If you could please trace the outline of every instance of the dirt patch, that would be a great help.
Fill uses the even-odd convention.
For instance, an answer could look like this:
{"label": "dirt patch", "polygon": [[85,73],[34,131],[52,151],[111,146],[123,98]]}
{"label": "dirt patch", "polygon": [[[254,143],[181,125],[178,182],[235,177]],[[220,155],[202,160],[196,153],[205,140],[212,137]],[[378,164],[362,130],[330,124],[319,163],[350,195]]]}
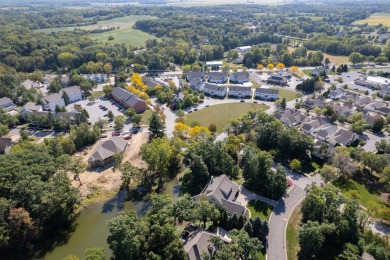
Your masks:
{"label": "dirt patch", "polygon": [[[111,195],[113,192],[118,191],[122,183],[121,178],[121,173],[118,169],[114,171],[111,163],[104,168],[100,167],[96,168],[90,168],[86,171],[80,174],[80,179],[82,184],[80,188],[78,180],[73,180],[73,175],[69,173],[69,177],[72,181],[72,185],[80,190],[81,196],[90,200],[96,194],[101,200],[104,194]],[[139,154],[140,148],[142,145],[148,141],[148,133],[140,133],[133,135],[133,139],[129,140],[129,144],[126,149],[124,153],[124,157],[123,162],[128,161],[137,167],[145,168],[146,166],[145,162],[143,162]],[[89,157],[98,143],[88,149],[87,155],[79,154],[86,162]]]}

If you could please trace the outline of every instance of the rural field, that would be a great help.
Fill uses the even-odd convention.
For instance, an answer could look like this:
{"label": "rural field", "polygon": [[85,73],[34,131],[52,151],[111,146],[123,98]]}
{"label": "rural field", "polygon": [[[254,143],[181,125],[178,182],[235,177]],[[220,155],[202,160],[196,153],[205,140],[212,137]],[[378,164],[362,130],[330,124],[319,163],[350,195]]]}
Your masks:
{"label": "rural field", "polygon": [[190,124],[193,122],[198,122],[200,125],[208,127],[211,124],[216,124],[218,132],[222,132],[227,125],[228,125],[231,120],[246,112],[250,110],[267,110],[269,107],[263,104],[245,103],[228,103],[226,104],[221,104],[210,107],[205,108],[201,110],[186,115],[186,123]]}
{"label": "rural field", "polygon": [[380,23],[386,26],[390,26],[390,13],[374,13],[369,17],[363,20],[359,20],[354,22],[355,25],[359,25],[366,24],[366,23],[369,25],[377,25]]}
{"label": "rural field", "polygon": [[[328,57],[332,64],[333,63],[334,63],[338,65],[343,64],[349,63],[349,57],[347,56],[338,56],[332,55],[325,53],[323,53],[324,59]],[[289,46],[288,49],[289,52],[292,52],[296,49],[293,47]],[[307,52],[311,52],[313,51],[309,51]]]}
{"label": "rural field", "polygon": [[[49,33],[54,32],[67,31],[71,31],[75,29],[82,29],[87,30],[96,29],[100,26],[107,27],[113,27],[120,28],[111,31],[99,33],[94,33],[88,34],[91,38],[102,42],[106,42],[130,45],[136,47],[141,47],[146,40],[156,38],[154,36],[139,30],[133,29],[135,22],[139,20],[156,19],[155,17],[149,16],[127,16],[123,17],[120,17],[109,20],[101,21],[96,24],[92,25],[76,27],[66,27],[52,28],[40,29],[36,31]],[[113,36],[114,40],[108,41],[108,36]]]}

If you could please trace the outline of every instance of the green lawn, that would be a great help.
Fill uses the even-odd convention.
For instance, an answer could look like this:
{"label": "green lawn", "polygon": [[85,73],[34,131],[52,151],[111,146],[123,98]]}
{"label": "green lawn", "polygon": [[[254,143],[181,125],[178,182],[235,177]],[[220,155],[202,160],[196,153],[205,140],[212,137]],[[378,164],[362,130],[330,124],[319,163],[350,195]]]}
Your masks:
{"label": "green lawn", "polygon": [[[96,24],[92,25],[76,27],[68,27],[52,28],[40,29],[36,31],[49,33],[54,32],[67,31],[71,31],[77,28],[83,29],[87,30],[96,29],[100,26],[106,27],[113,27],[120,28],[111,31],[100,33],[92,33],[88,35],[93,39],[104,42],[123,44],[139,47],[143,45],[146,40],[157,38],[147,33],[132,28],[137,20],[156,19],[155,17],[149,16],[134,16],[127,16],[115,18],[111,20],[101,21]],[[115,40],[108,41],[108,36],[113,36]]]}
{"label": "green lawn", "polygon": [[246,112],[250,110],[265,110],[269,108],[267,105],[250,103],[228,103],[226,104],[221,104],[205,108],[186,115],[186,124],[191,125],[192,122],[196,122],[203,126],[207,127],[211,124],[216,124],[218,132],[222,132],[231,120]]}
{"label": "green lawn", "polygon": [[373,213],[374,217],[380,218],[385,212],[389,213],[390,211],[389,207],[385,204],[379,196],[371,192],[365,187],[361,184],[353,180],[347,182],[343,182],[339,181],[335,183],[335,186],[339,187],[346,196],[350,198],[357,199],[362,206],[369,209],[376,209],[376,212]]}
{"label": "green lawn", "polygon": [[150,108],[149,110],[147,110],[140,115],[142,115],[142,119],[141,120],[140,125],[149,125],[149,120],[153,112]]}
{"label": "green lawn", "polygon": [[250,210],[251,214],[251,218],[261,217],[260,218],[261,220],[265,220],[269,221],[270,216],[272,212],[273,208],[272,206],[261,201],[255,200],[253,200],[248,203],[247,208]]}
{"label": "green lawn", "polygon": [[289,219],[288,225],[287,226],[286,237],[287,255],[287,259],[289,260],[293,260],[297,259],[297,255],[299,251],[298,234],[299,227],[299,223],[301,218],[300,208],[298,205],[293,211]]}
{"label": "green lawn", "polygon": [[91,94],[91,96],[94,100],[98,98],[99,98],[99,97],[104,95],[104,92],[102,91],[93,91],[89,94]]}
{"label": "green lawn", "polygon": [[369,25],[377,25],[381,23],[382,24],[386,26],[390,26],[390,13],[375,13],[363,20],[356,21],[352,24],[359,25],[365,24],[367,23]]}
{"label": "green lawn", "polygon": [[281,101],[284,97],[285,98],[287,102],[293,100],[297,99],[299,97],[299,93],[295,91],[282,88],[269,88],[272,89],[279,90],[279,98]]}

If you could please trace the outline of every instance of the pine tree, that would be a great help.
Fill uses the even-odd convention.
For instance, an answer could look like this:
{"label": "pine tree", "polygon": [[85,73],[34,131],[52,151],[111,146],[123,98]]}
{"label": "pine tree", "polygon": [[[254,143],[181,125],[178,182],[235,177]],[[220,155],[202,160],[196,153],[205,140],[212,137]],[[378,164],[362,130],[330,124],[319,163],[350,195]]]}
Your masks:
{"label": "pine tree", "polygon": [[253,237],[253,229],[252,225],[250,221],[247,221],[244,226],[243,228],[246,233],[249,233],[247,234],[251,237]]}
{"label": "pine tree", "polygon": [[237,221],[236,227],[239,231],[240,230],[243,228],[244,224],[244,220],[243,215],[240,215]]}
{"label": "pine tree", "polygon": [[223,210],[222,215],[221,213],[220,221],[219,225],[223,228],[226,228],[227,223],[228,219],[228,216],[226,210]]}
{"label": "pine tree", "polygon": [[283,110],[287,109],[286,108],[286,100],[287,99],[283,98],[280,105]]}
{"label": "pine tree", "polygon": [[162,138],[164,135],[165,126],[164,124],[157,113],[158,112],[153,112],[149,122],[149,126],[150,136],[149,135],[150,140],[154,139],[155,138]]}
{"label": "pine tree", "polygon": [[260,237],[260,236],[262,232],[262,223],[260,218],[258,217],[256,217],[253,224],[253,237],[261,238]]}

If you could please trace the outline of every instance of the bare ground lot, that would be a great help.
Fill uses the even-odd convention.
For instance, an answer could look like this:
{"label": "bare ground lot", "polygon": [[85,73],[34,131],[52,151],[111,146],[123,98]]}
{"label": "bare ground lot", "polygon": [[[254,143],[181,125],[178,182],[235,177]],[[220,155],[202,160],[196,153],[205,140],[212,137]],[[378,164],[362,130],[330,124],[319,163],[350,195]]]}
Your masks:
{"label": "bare ground lot", "polygon": [[[77,180],[73,180],[73,175],[69,173],[69,177],[72,181],[72,185],[77,188],[79,188],[82,198],[86,198],[92,194],[92,193],[97,192],[103,195],[106,194],[110,194],[118,191],[122,183],[121,178],[121,173],[119,170],[113,171],[113,168],[109,165],[103,169],[102,167],[96,168],[89,168],[84,172],[80,174],[80,179],[83,186],[79,187],[79,183]],[[128,161],[137,167],[143,168],[147,166],[142,160],[139,154],[140,148],[142,145],[148,141],[148,133],[140,133],[133,135],[133,138],[129,141],[129,145],[125,151],[123,161]],[[89,149],[87,155],[83,155],[83,158],[86,162],[89,157],[98,143]],[[107,196],[101,196],[104,198]]]}

